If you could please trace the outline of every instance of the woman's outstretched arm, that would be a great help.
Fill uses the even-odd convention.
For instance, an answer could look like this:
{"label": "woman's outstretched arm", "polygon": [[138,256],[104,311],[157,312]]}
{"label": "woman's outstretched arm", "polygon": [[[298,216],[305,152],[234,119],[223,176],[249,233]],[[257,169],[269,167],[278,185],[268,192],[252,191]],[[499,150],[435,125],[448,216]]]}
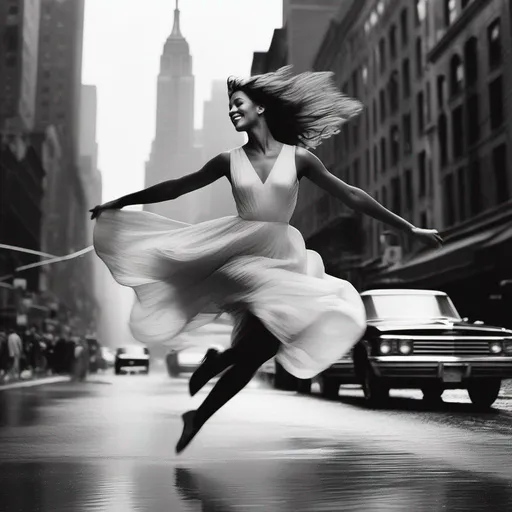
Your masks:
{"label": "woman's outstretched arm", "polygon": [[95,207],[89,211],[92,211],[91,219],[98,217],[103,210],[112,209],[118,209],[128,206],[138,204],[148,204],[161,202],[174,199],[186,194],[204,187],[216,181],[224,176],[229,176],[229,172],[230,158],[229,153],[222,153],[209,161],[197,172],[175,179],[168,180],[147,188]]}
{"label": "woman's outstretched arm", "polygon": [[297,170],[300,177],[306,177],[321,188],[339,199],[352,209],[366,214],[390,226],[419,238],[425,243],[436,246],[441,244],[442,240],[436,229],[424,229],[418,228],[401,217],[387,209],[365,192],[359,188],[349,185],[329,172],[318,158],[310,152],[301,148],[297,148]]}

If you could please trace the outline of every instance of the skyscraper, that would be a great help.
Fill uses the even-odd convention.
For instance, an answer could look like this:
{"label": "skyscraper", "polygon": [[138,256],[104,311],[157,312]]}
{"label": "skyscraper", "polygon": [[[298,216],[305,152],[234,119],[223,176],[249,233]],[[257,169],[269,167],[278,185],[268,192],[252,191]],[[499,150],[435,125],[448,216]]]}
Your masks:
{"label": "skyscraper", "polygon": [[0,131],[4,134],[18,134],[32,129],[34,125],[35,111],[35,100],[37,77],[38,40],[40,11],[38,2],[33,2],[25,0],[12,0],[0,4],[0,34],[2,34],[2,44],[0,44]]}
{"label": "skyscraper", "polygon": [[[199,151],[194,148],[194,77],[192,73],[192,59],[187,41],[182,35],[180,27],[180,9],[176,0],[173,29],[166,42],[161,56],[157,90],[157,104],[156,129],[149,160],[146,165],[145,185],[148,187],[165,180],[176,178],[196,170],[199,164]],[[185,222],[191,222],[195,216],[193,196],[187,196],[174,201],[144,206],[145,210]]]}

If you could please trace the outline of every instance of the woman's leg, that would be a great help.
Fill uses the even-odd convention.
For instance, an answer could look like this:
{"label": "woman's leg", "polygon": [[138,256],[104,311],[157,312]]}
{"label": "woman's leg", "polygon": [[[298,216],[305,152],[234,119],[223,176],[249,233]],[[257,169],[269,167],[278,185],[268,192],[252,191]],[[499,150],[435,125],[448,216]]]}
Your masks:
{"label": "woman's leg", "polygon": [[231,349],[235,359],[233,366],[222,376],[197,411],[189,411],[183,415],[184,425],[183,433],[176,447],[176,452],[181,452],[189,443],[208,419],[247,385],[260,367],[277,353],[280,343],[263,325],[256,317],[250,315],[243,335],[237,345]]}

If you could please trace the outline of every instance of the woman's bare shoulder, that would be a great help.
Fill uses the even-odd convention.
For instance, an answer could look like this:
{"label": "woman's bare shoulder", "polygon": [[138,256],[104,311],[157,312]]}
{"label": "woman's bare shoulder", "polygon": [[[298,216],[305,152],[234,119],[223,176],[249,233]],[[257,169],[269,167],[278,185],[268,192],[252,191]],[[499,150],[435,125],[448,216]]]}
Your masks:
{"label": "woman's bare shoulder", "polygon": [[312,167],[314,169],[322,165],[318,157],[308,150],[302,147],[297,146],[295,152],[295,159],[298,177],[301,178],[308,175],[311,171]]}

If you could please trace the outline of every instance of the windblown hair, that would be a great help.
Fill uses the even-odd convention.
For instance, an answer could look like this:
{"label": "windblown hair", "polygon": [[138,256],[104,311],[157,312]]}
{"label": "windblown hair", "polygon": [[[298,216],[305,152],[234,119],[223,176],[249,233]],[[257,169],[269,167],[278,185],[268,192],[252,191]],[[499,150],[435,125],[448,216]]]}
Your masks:
{"label": "windblown hair", "polygon": [[292,66],[285,66],[276,71],[247,78],[229,77],[227,83],[229,96],[238,91],[243,91],[255,102],[265,107],[265,119],[274,138],[283,143],[313,149],[322,143],[322,141],[338,133],[342,124],[360,113],[363,109],[362,103],[342,93],[337,87],[333,79],[334,72],[306,72],[296,75],[292,74]]}

